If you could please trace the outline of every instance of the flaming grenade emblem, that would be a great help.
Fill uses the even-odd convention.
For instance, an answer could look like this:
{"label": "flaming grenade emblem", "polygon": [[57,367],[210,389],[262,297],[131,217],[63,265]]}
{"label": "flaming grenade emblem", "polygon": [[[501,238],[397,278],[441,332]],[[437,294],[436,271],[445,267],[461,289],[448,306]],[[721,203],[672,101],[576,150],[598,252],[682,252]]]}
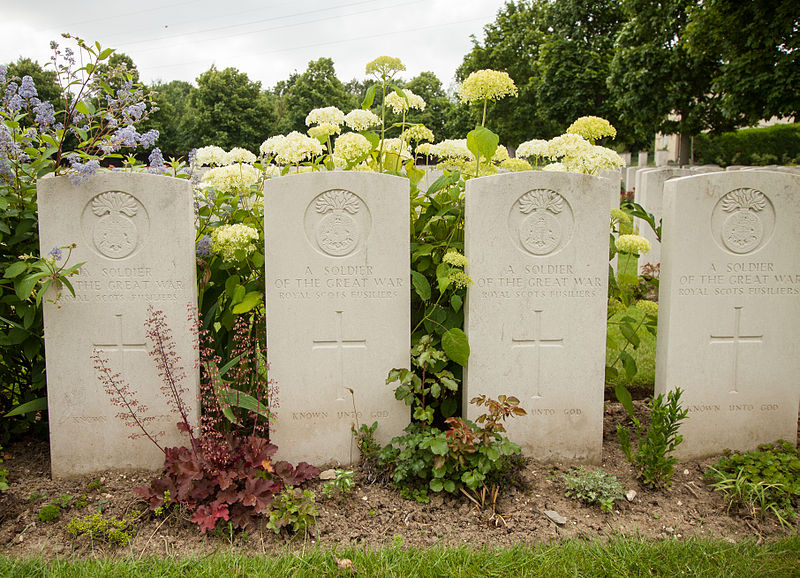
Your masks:
{"label": "flaming grenade emblem", "polygon": [[725,246],[734,253],[741,254],[747,253],[758,247],[763,237],[764,231],[764,226],[759,215],[767,206],[767,201],[762,192],[749,188],[740,188],[729,192],[721,200],[722,211],[730,214],[722,225],[722,240]]}
{"label": "flaming grenade emblem", "polygon": [[359,229],[358,224],[352,216],[358,213],[360,209],[360,201],[353,193],[344,190],[334,189],[323,194],[316,200],[315,211],[320,214],[325,215],[316,225],[316,236],[319,247],[325,252],[334,256],[344,256],[353,251],[359,242]]}
{"label": "flaming grenade emblem", "polygon": [[556,215],[563,211],[563,198],[557,192],[546,189],[536,189],[527,193],[519,199],[519,212],[530,215],[521,222],[519,230],[520,241],[524,248],[534,255],[545,255],[550,253],[560,244],[562,236],[562,230]]}
{"label": "flaming grenade emblem", "polygon": [[91,200],[91,209],[95,216],[99,217],[93,228],[93,240],[96,248],[101,254],[114,259],[124,258],[132,253],[136,249],[138,241],[138,232],[136,224],[132,219],[137,213],[139,209],[138,203],[135,198],[124,192],[113,191],[100,194]]}

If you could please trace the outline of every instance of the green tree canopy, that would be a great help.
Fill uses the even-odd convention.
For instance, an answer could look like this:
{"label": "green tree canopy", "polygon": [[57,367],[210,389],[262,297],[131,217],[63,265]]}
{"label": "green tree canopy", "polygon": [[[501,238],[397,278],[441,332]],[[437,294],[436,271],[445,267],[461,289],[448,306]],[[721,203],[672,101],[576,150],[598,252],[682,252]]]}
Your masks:
{"label": "green tree canopy", "polygon": [[287,83],[283,85],[276,86],[276,92],[279,96],[279,112],[281,132],[288,132],[294,130],[304,133],[308,128],[305,123],[306,116],[312,109],[335,106],[345,112],[355,108],[360,104],[337,77],[335,72],[333,60],[329,58],[321,58],[315,61],[310,61],[305,72],[300,75],[293,75]]}
{"label": "green tree canopy", "polygon": [[714,90],[723,93],[723,115],[743,125],[776,116],[797,116],[800,112],[800,3],[782,0],[759,0],[747,2],[732,0],[705,0],[695,4],[690,13],[691,19],[687,27],[688,52],[698,59],[716,60],[720,68],[713,81]]}
{"label": "green tree canopy", "polygon": [[626,138],[630,144],[633,140],[630,127],[622,126],[615,100],[611,95],[607,82],[614,53],[614,41],[624,21],[621,0],[561,0],[548,3],[545,15],[547,32],[543,37],[537,64],[536,94],[540,115],[548,119],[559,133],[567,129],[570,124],[581,116],[594,115],[607,119],[617,128],[621,138]]}
{"label": "green tree canopy", "polygon": [[710,55],[698,54],[687,49],[686,32],[690,11],[696,2],[692,0],[665,0],[658,2],[647,0],[622,0],[628,18],[619,33],[608,86],[620,109],[623,121],[651,134],[657,131],[681,134],[680,164],[689,163],[689,138],[705,129],[714,127],[725,128],[733,126],[722,114],[722,95],[712,81],[719,71],[719,62]]}
{"label": "green tree canopy", "polygon": [[161,150],[165,158],[174,157],[185,157],[194,146],[191,123],[192,110],[189,105],[193,91],[197,90],[191,83],[183,81],[172,81],[167,83],[156,82],[149,86],[155,104],[158,108],[146,121],[142,130],[157,129],[160,135],[156,144]]}
{"label": "green tree canopy", "polygon": [[191,109],[187,117],[192,137],[192,147],[215,145],[225,148],[242,147],[256,153],[264,139],[273,134],[276,120],[272,103],[267,93],[262,92],[260,82],[250,80],[247,75],[232,67],[219,70],[213,66],[197,78],[197,89],[190,92],[189,102]]}

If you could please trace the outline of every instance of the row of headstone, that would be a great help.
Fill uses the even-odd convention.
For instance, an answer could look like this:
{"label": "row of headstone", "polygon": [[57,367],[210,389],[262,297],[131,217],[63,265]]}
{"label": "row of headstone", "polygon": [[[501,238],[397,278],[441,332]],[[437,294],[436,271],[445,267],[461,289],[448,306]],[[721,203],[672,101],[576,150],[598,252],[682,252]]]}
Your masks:
{"label": "row of headstone", "polygon": [[[339,171],[293,175],[267,181],[264,191],[269,374],[280,390],[269,432],[283,460],[349,464],[358,459],[351,427],[378,421],[377,440],[384,444],[409,422],[409,410],[384,382],[390,369],[409,364],[409,184],[400,177]],[[463,386],[465,416],[473,419],[479,411],[468,403],[474,395],[515,395],[529,414],[508,424],[509,434],[531,457],[599,463],[601,453],[608,267],[608,200],[617,183],[603,177],[538,171],[478,178],[467,181],[465,250],[473,283],[467,294],[465,327],[472,347]],[[798,400],[797,328],[800,323],[800,263],[794,250],[800,234],[800,176],[774,172],[738,171],[686,176],[664,180],[663,253],[656,385],[658,393],[681,386],[689,413],[681,454],[686,458],[716,453],[725,448],[748,449],[779,437],[795,440]],[[196,422],[198,409],[195,342],[186,306],[196,303],[191,186],[185,181],[150,175],[107,173],[76,187],[61,178],[44,178],[39,185],[41,251],[77,241],[73,258],[86,262],[73,282],[76,292],[44,307],[53,476],[78,475],[110,468],[160,468],[163,456],[145,439],[132,440],[89,360],[93,348],[101,352],[151,409],[164,408],[160,380],[148,355],[143,326],[149,304],[165,312],[186,370],[186,401]],[[164,445],[182,443],[172,414],[157,409],[153,428],[165,431]]]}

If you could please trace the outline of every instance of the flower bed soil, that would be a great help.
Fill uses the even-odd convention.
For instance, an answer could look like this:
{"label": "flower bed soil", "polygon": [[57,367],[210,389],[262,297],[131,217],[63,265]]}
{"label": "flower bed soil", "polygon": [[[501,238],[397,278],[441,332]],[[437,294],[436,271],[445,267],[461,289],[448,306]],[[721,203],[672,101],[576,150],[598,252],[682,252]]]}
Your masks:
{"label": "flower bed soil", "polygon": [[[197,556],[233,548],[248,554],[270,553],[290,548],[361,546],[375,548],[394,545],[420,547],[435,545],[509,546],[522,543],[548,543],[566,538],[593,539],[635,534],[653,540],[668,539],[713,538],[735,542],[747,538],[766,539],[790,535],[800,529],[800,523],[789,529],[781,527],[774,517],[753,518],[740,511],[729,511],[720,493],[713,491],[703,479],[703,473],[716,459],[679,463],[671,489],[656,491],[640,486],[621,451],[616,434],[616,424],[627,417],[620,404],[606,402],[602,469],[616,476],[626,490],[636,491],[634,499],[617,501],[610,515],[565,496],[560,474],[570,469],[566,464],[528,463],[523,475],[531,487],[526,491],[512,490],[500,496],[495,512],[489,507],[480,510],[464,496],[433,495],[428,505],[406,500],[388,485],[365,483],[363,473],[356,469],[358,484],[354,492],[342,500],[322,499],[318,480],[308,484],[317,494],[319,517],[306,536],[275,535],[261,520],[258,529],[247,533],[223,531],[204,536],[186,513],[176,509],[159,518],[147,511],[137,517],[135,536],[128,546],[112,546],[86,536],[72,537],[65,528],[72,517],[93,514],[100,506],[105,516],[121,517],[145,508],[131,488],[148,483],[151,473],[108,471],[86,479],[52,480],[49,474],[49,447],[42,441],[26,441],[10,444],[3,451],[11,488],[0,494],[0,554],[17,557]],[[86,494],[89,504],[80,510],[70,506],[57,520],[47,523],[36,520],[41,507],[63,494],[78,498]],[[554,511],[567,520],[562,525],[551,520],[544,511]],[[636,411],[647,423],[647,407],[637,400]]]}

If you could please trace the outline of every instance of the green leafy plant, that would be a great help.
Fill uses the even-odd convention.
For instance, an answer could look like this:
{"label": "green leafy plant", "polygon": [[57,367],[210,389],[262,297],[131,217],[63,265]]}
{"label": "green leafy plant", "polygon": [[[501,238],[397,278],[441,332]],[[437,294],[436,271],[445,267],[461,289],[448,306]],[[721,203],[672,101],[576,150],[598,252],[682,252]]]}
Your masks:
{"label": "green leafy plant", "polygon": [[61,47],[54,42],[50,66],[57,96],[50,101],[41,100],[31,76],[15,77],[8,73],[5,66],[0,67],[0,191],[0,359],[0,414],[7,418],[0,421],[0,442],[27,431],[46,432],[47,422],[39,418],[46,407],[42,312],[41,304],[46,289],[55,288],[57,296],[63,286],[72,293],[68,278],[80,265],[67,266],[60,255],[73,239],[63,239],[64,247],[54,247],[49,254],[39,256],[36,190],[37,180],[49,174],[67,174],[75,182],[82,182],[99,169],[101,160],[117,157],[122,148],[150,147],[158,136],[155,131],[140,134],[136,129],[150,114],[150,98],[130,75],[107,65],[114,50],[63,35],[77,47]]}
{"label": "green leafy plant", "polygon": [[797,509],[800,504],[800,451],[788,442],[781,440],[773,444],[764,444],[754,451],[742,453],[734,452],[722,458],[703,475],[711,482],[714,489],[723,492],[730,508],[744,508],[751,517],[764,516],[767,512],[774,514],[782,525],[787,526],[795,519]]}
{"label": "green leafy plant", "polygon": [[310,490],[303,490],[287,485],[275,499],[267,526],[277,534],[283,529],[292,533],[305,532],[315,520],[318,512],[315,502],[315,494]]}
{"label": "green leafy plant", "polygon": [[677,458],[671,455],[675,448],[682,442],[683,438],[678,432],[681,422],[688,416],[688,411],[680,407],[681,388],[668,392],[665,405],[663,393],[649,403],[651,411],[651,426],[646,429],[636,417],[632,416],[637,443],[636,451],[633,450],[629,430],[624,426],[618,423],[617,432],[623,452],[636,471],[639,479],[646,485],[653,488],[670,486]]}
{"label": "green leafy plant", "polygon": [[87,535],[93,540],[97,539],[112,545],[124,546],[130,543],[136,532],[134,521],[142,513],[138,511],[134,511],[124,518],[105,518],[101,512],[88,516],[79,516],[71,519],[65,530],[73,536]]}
{"label": "green leafy plant", "polygon": [[354,471],[338,468],[334,470],[335,478],[327,482],[323,486],[321,492],[324,497],[329,498],[335,497],[340,498],[351,493],[355,486]]}
{"label": "green leafy plant", "polygon": [[481,396],[470,401],[474,404],[486,406],[488,411],[479,417],[476,423],[456,417],[447,418],[446,423],[449,429],[444,431],[432,426],[425,428],[425,423],[413,422],[406,428],[405,435],[396,437],[381,451],[381,462],[391,468],[393,483],[404,497],[422,502],[428,501],[428,491],[454,493],[465,489],[475,492],[483,486],[488,477],[505,467],[504,456],[520,453],[520,448],[501,434],[506,431],[502,422],[509,417],[525,415],[525,411],[519,407],[519,400],[513,397],[501,396],[496,400]]}
{"label": "green leafy plant", "polygon": [[[8,480],[7,475],[8,477],[8,470],[4,468],[0,468],[0,491],[9,490]],[[2,453],[0,453],[0,465],[3,463]],[[0,446],[0,452],[2,451],[2,446]]]}
{"label": "green leafy plant", "polygon": [[562,480],[566,488],[565,496],[575,498],[588,504],[598,504],[603,512],[610,513],[616,500],[623,498],[623,489],[616,477],[600,469],[585,470],[584,466],[579,466],[562,475]]}
{"label": "green leafy plant", "polygon": [[43,506],[37,515],[37,519],[43,522],[48,523],[54,521],[60,517],[62,512],[60,505],[56,503],[52,503],[47,505]]}

